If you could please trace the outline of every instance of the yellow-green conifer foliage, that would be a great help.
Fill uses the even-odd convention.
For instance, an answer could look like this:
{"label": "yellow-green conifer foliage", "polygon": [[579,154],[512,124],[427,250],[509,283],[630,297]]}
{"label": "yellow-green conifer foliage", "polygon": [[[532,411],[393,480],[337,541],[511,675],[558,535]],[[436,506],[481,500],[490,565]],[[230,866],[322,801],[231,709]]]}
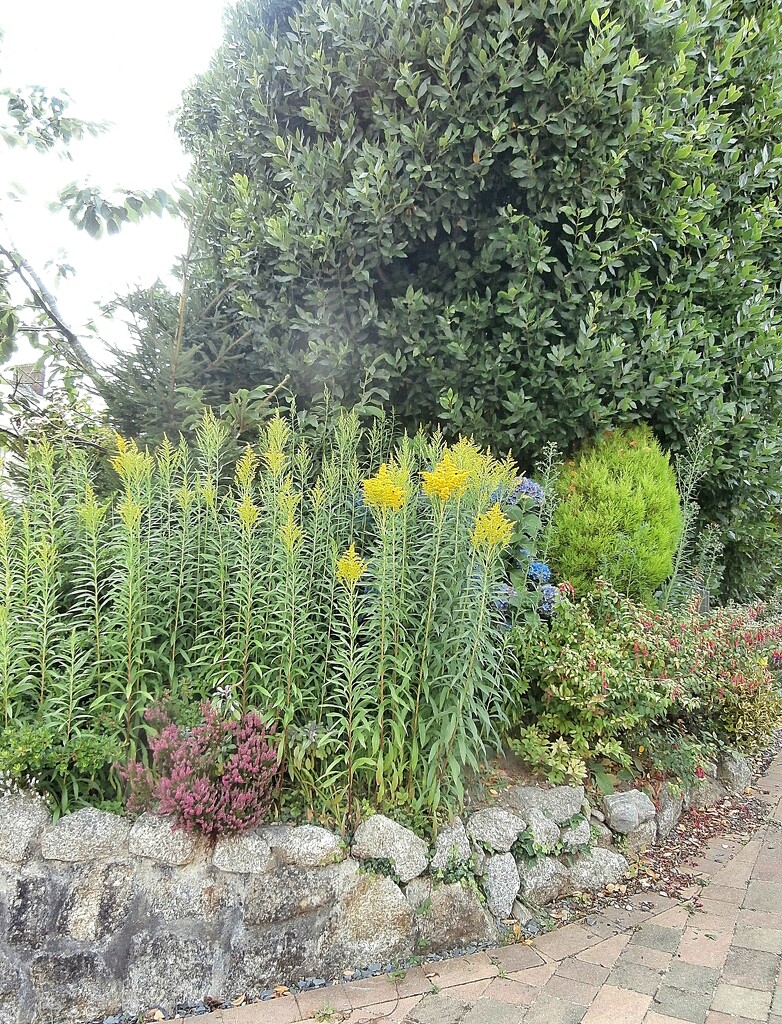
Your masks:
{"label": "yellow-green conifer foliage", "polygon": [[589,591],[597,577],[603,577],[630,597],[648,599],[671,573],[673,558],[683,525],[681,504],[674,473],[668,454],[663,452],[651,431],[646,426],[631,429],[608,431],[583,449],[566,466],[560,481],[561,500],[554,518],[550,561],[561,577],[570,581],[578,594]]}

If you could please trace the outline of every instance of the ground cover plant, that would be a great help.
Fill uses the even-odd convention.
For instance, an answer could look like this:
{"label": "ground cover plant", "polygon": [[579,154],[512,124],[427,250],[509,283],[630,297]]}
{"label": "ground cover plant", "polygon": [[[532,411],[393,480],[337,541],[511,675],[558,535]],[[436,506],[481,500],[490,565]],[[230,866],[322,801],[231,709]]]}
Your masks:
{"label": "ground cover plant", "polygon": [[[247,725],[250,713],[259,716],[284,771],[282,786],[291,807],[343,820],[358,813],[363,802],[431,813],[463,793],[464,779],[499,742],[512,701],[512,673],[496,590],[504,579],[503,550],[535,525],[534,497],[526,494],[512,461],[498,459],[465,439],[448,446],[440,434],[393,438],[381,423],[363,432],[356,415],[345,412],[317,446],[307,442],[278,414],[231,465],[226,426],[210,414],[200,423],[195,448],[164,442],[151,454],[118,435],[112,463],[116,491],[101,497],[86,455],[41,442],[29,449],[24,495],[3,501],[0,523],[0,766],[15,775],[34,774],[63,810],[86,800],[120,800],[123,778],[111,764],[152,758],[153,779],[131,766],[134,781],[159,788],[173,757],[154,758],[173,742],[171,731],[156,739],[147,713],[162,702],[188,745],[203,731],[205,756],[214,720],[197,711],[201,701],[220,702],[224,719]],[[212,783],[201,771],[199,786]]]}

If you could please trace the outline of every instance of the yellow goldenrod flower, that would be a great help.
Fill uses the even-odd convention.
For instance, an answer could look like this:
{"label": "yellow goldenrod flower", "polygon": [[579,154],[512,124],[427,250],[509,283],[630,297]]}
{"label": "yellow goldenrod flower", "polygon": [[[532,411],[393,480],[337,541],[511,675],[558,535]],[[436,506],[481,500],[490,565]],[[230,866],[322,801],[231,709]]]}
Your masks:
{"label": "yellow goldenrod flower", "polygon": [[326,496],[326,491],[319,476],[314,486],[310,491],[309,496],[311,502],[314,509],[319,509],[325,504]]}
{"label": "yellow goldenrod flower", "polygon": [[458,498],[464,495],[468,485],[469,475],[467,470],[460,469],[456,466],[450,453],[447,450],[432,471],[422,471],[424,493],[431,498],[437,497],[444,502],[454,496]]}
{"label": "yellow goldenrod flower", "polygon": [[279,530],[279,533],[283,546],[287,553],[292,555],[303,538],[303,532],[300,526],[296,523],[292,511],[283,525]]}
{"label": "yellow goldenrod flower", "polygon": [[117,454],[112,460],[112,466],[125,484],[138,482],[142,477],[151,475],[152,459],[149,454],[140,452],[135,442],[126,440],[120,434],[115,434],[115,440],[117,448]]}
{"label": "yellow goldenrod flower", "polygon": [[241,524],[248,532],[252,531],[258,520],[260,513],[260,509],[252,501],[249,495],[245,494],[241,500],[237,504],[237,515]]}
{"label": "yellow goldenrod flower", "polygon": [[142,507],[140,503],[125,495],[120,503],[118,511],[121,519],[123,523],[128,530],[136,529],[140,525],[142,513]]}
{"label": "yellow goldenrod flower", "polygon": [[235,476],[237,483],[242,491],[247,491],[251,488],[254,481],[258,457],[250,445],[247,445],[244,452],[237,465]]}
{"label": "yellow goldenrod flower", "polygon": [[206,475],[208,476],[200,483],[199,487],[200,493],[206,505],[211,508],[215,506],[217,494],[216,488],[210,475]]}
{"label": "yellow goldenrod flower", "polygon": [[484,513],[477,516],[471,538],[473,546],[477,551],[494,548],[503,548],[510,542],[513,532],[513,523],[501,509],[499,504],[495,503]]}
{"label": "yellow goldenrod flower", "polygon": [[399,510],[404,506],[410,496],[410,487],[409,474],[405,468],[391,464],[383,463],[375,476],[365,479],[362,484],[365,503],[369,506],[375,506],[382,509]]}
{"label": "yellow goldenrod flower", "polygon": [[265,452],[263,456],[269,470],[275,475],[280,474],[285,467],[286,457],[283,451],[279,449],[270,449]]}
{"label": "yellow goldenrod flower", "polygon": [[337,578],[343,583],[350,588],[355,586],[367,569],[367,563],[360,558],[356,553],[354,543],[351,544],[348,549],[337,561]]}
{"label": "yellow goldenrod flower", "polygon": [[85,488],[85,497],[83,502],[77,506],[78,514],[87,528],[92,532],[96,532],[102,521],[106,512],[106,506],[101,506],[97,501],[93,489],[89,483]]}

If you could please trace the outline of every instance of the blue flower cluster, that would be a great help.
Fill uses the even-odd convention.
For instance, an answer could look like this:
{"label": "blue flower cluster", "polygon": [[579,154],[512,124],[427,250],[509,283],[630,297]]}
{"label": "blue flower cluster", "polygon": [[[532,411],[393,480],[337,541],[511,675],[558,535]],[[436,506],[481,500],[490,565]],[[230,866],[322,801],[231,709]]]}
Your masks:
{"label": "blue flower cluster", "polygon": [[505,613],[508,609],[510,601],[517,596],[517,591],[511,584],[499,584],[494,590],[494,604],[498,611]]}
{"label": "blue flower cluster", "polygon": [[492,496],[492,502],[498,502],[506,506],[513,506],[518,505],[522,498],[527,498],[535,505],[539,506],[543,504],[544,492],[542,486],[523,476],[517,480],[510,490],[498,488]]}
{"label": "blue flower cluster", "polygon": [[559,592],[557,587],[551,584],[546,584],[541,589],[541,611],[544,616],[550,616],[553,612],[559,596]]}
{"label": "blue flower cluster", "polygon": [[544,561],[534,561],[529,565],[528,575],[531,581],[541,584],[549,584],[552,575],[550,567]]}

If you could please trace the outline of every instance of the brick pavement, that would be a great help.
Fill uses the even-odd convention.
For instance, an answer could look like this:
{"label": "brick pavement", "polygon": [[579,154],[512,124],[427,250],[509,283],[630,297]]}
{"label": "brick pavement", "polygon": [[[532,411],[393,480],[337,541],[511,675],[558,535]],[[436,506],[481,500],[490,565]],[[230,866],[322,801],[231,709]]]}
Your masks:
{"label": "brick pavement", "polygon": [[679,903],[666,897],[642,897],[653,909],[613,909],[589,918],[594,924],[572,924],[541,936],[531,945],[515,945],[408,970],[402,978],[380,977],[214,1013],[207,1020],[213,1024],[451,1024],[782,1024],[782,759],[780,755],[761,784],[772,812],[769,822],[746,846],[714,840],[697,865],[702,881],[693,887],[690,902]]}

